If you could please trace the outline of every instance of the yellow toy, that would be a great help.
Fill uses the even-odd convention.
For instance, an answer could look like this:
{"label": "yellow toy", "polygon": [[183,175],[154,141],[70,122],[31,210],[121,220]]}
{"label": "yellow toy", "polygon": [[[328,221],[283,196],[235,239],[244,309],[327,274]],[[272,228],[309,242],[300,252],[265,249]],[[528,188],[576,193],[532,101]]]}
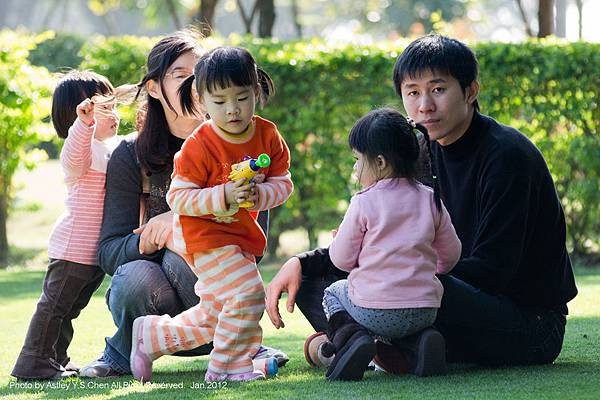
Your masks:
{"label": "yellow toy", "polygon": [[[249,184],[261,168],[269,167],[270,163],[270,157],[264,153],[259,155],[257,159],[249,158],[239,163],[232,165],[230,173],[228,177],[232,182],[244,178],[245,180],[244,184]],[[239,208],[250,208],[254,206],[254,202],[249,201],[239,204]]]}

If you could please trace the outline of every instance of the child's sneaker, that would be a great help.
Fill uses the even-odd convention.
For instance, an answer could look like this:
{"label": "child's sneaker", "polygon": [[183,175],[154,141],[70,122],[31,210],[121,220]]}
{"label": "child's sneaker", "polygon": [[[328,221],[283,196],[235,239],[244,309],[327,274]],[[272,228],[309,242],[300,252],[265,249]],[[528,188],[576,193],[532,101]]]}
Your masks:
{"label": "child's sneaker", "polygon": [[228,374],[226,379],[229,381],[235,381],[240,382],[251,381],[261,379],[265,379],[265,376],[263,372],[255,370],[255,371],[245,373],[237,374]]}
{"label": "child's sneaker", "polygon": [[227,374],[221,374],[214,372],[210,370],[207,370],[207,371],[204,378],[205,382],[221,382],[227,380]]}
{"label": "child's sneaker", "polygon": [[261,379],[265,379],[264,373],[260,371],[255,371],[243,373],[235,374],[221,374],[214,372],[208,369],[204,378],[206,382],[217,382],[228,381],[243,382],[256,380]]}
{"label": "child's sneaker", "polygon": [[253,359],[252,363],[255,371],[261,371],[267,377],[273,377],[277,375],[278,371],[278,365],[277,361],[275,357],[268,357],[270,358],[257,359]]}
{"label": "child's sneaker", "polygon": [[130,365],[132,374],[135,379],[143,383],[151,380],[152,376],[152,365],[153,361],[144,349],[143,336],[144,327],[143,323],[145,317],[139,317],[134,320],[132,328],[132,347],[130,357]]}
{"label": "child's sneaker", "polygon": [[307,338],[304,345],[304,355],[307,362],[313,367],[328,367],[334,359],[334,356],[328,357],[323,356],[321,349],[322,345],[328,341],[327,335],[323,332],[316,332]]}
{"label": "child's sneaker", "polygon": [[254,354],[253,360],[259,360],[273,357],[276,361],[278,367],[282,367],[289,361],[289,357],[282,351],[278,349],[262,345],[261,345],[259,349],[255,355]]}

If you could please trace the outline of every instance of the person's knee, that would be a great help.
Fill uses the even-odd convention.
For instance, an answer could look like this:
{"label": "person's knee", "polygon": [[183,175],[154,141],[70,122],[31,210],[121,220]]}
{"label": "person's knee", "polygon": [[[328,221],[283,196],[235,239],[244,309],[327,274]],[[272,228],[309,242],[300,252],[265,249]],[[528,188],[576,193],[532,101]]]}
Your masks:
{"label": "person's knee", "polygon": [[136,314],[142,315],[149,314],[159,314],[166,313],[167,310],[173,312],[172,307],[165,307],[165,304],[176,305],[179,301],[164,274],[157,264],[149,261],[138,260],[123,265],[119,267],[112,278],[110,295],[109,300],[109,306],[112,312],[117,313],[122,310],[129,310]]}

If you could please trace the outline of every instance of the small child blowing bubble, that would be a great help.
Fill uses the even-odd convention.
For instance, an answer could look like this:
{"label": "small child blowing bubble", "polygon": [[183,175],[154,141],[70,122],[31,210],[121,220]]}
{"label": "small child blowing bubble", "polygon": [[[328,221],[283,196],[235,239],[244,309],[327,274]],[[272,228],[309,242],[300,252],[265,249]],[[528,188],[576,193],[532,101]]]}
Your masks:
{"label": "small child blowing bubble", "polygon": [[105,273],[97,266],[96,253],[103,213],[104,189],[108,159],[122,139],[116,135],[119,124],[119,117],[116,110],[115,90],[106,77],[89,71],[71,71],[60,79],[53,94],[52,121],[58,136],[65,139],[60,158],[68,191],[66,202],[66,211],[56,223],[49,239],[48,255],[50,259],[41,296],[31,320],[25,342],[11,374],[20,379],[58,379],[76,375],[78,370],[67,355],[67,349],[73,337],[72,321],[88,303],[92,295],[102,282]]}

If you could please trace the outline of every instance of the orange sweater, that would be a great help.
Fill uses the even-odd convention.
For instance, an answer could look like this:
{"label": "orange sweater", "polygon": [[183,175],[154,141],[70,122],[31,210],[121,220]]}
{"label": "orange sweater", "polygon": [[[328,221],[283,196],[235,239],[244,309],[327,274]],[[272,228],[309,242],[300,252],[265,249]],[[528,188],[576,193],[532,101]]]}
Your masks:
{"label": "orange sweater", "polygon": [[[243,250],[255,255],[262,255],[266,244],[266,237],[256,220],[257,212],[281,205],[291,194],[293,187],[289,172],[290,164],[289,148],[273,123],[255,115],[255,128],[252,136],[235,138],[240,143],[221,136],[211,127],[211,121],[206,121],[189,136],[175,157],[172,181],[166,200],[175,214],[173,237],[177,250],[189,254],[230,245],[238,245]],[[248,156],[255,158],[262,153],[268,154],[271,159],[271,165],[258,171],[266,176],[265,182],[256,185],[259,200],[252,209],[242,209],[232,215],[225,201],[224,184],[229,181],[228,177],[232,165],[241,161]]]}

